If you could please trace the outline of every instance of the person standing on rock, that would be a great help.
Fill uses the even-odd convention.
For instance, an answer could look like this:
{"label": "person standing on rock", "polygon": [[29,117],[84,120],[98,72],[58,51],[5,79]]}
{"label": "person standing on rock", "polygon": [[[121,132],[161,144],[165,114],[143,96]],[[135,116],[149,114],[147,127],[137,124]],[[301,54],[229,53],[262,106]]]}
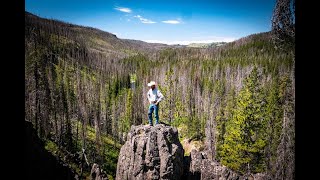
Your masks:
{"label": "person standing on rock", "polygon": [[148,114],[149,125],[152,126],[153,124],[152,115],[154,111],[156,122],[155,124],[159,124],[159,114],[158,116],[159,108],[159,103],[164,97],[163,95],[157,87],[156,89],[156,85],[155,81],[151,81],[148,83],[148,87],[150,87],[150,88],[147,94],[148,99],[150,103],[149,107]]}

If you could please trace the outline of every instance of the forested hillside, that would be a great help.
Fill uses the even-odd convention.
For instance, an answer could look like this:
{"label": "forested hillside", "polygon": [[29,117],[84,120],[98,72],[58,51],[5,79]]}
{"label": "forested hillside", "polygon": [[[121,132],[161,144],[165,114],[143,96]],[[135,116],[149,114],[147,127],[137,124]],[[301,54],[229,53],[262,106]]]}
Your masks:
{"label": "forested hillside", "polygon": [[[118,39],[114,34],[88,27],[84,27],[53,20],[43,19],[26,12],[25,17],[25,114],[26,120],[32,122],[40,138],[46,140],[48,150],[62,157],[75,157],[68,160],[76,172],[85,176],[91,169],[86,163],[91,165],[95,162],[101,165],[109,176],[114,178],[119,149],[132,125],[147,124],[148,101],[146,95],[148,90],[147,83],[151,80],[155,80],[166,99],[160,104],[160,120],[178,128],[181,141],[197,142],[196,148],[205,149],[210,153],[210,158],[215,158],[223,164],[239,173],[255,172],[268,172],[274,177],[287,177],[294,173],[294,120],[295,91],[294,62],[294,47],[288,46],[284,49],[275,48],[270,32],[251,35],[219,47],[205,48],[178,47],[161,44],[151,44],[140,41]],[[84,148],[87,162],[76,161],[82,157]]]}

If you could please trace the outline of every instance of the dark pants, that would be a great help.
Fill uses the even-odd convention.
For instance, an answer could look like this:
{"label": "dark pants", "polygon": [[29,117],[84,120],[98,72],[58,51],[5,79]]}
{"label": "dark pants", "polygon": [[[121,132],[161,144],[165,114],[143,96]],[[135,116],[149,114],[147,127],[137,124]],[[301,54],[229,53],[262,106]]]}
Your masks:
{"label": "dark pants", "polygon": [[152,104],[150,104],[148,112],[148,116],[149,124],[152,125],[153,123],[152,114],[154,111],[156,122],[156,124],[159,124],[159,118],[158,114],[159,108],[159,103],[158,105]]}

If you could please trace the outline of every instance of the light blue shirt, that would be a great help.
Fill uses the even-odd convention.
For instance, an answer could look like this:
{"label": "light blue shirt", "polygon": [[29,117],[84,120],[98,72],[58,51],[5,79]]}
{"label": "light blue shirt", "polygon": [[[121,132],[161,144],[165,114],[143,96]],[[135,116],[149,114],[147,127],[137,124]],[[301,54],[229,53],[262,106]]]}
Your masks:
{"label": "light blue shirt", "polygon": [[150,104],[154,104],[151,102],[155,101],[160,102],[164,97],[162,93],[156,88],[153,89],[153,90],[150,88],[147,94],[148,99],[150,103]]}

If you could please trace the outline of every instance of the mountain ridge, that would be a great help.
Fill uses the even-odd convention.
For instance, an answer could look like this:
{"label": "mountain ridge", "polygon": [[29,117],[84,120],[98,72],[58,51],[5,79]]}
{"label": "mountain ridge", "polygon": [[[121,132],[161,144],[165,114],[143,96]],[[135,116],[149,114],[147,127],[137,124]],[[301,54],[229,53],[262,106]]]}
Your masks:
{"label": "mountain ridge", "polygon": [[[53,22],[58,25],[62,27],[66,27],[78,33],[82,34],[81,36],[87,35],[92,37],[93,39],[84,42],[88,43],[93,43],[97,45],[100,43],[105,45],[106,49],[113,50],[119,52],[119,49],[124,49],[125,53],[121,52],[119,53],[123,55],[120,57],[125,57],[125,54],[129,51],[137,51],[144,54],[153,53],[153,55],[157,51],[166,49],[171,48],[177,49],[186,48],[196,49],[198,48],[203,49],[209,48],[216,49],[227,48],[231,46],[229,45],[236,44],[236,45],[250,42],[246,39],[257,39],[267,37],[270,41],[269,35],[270,37],[271,32],[262,32],[253,34],[243,37],[231,42],[223,42],[201,43],[191,43],[187,45],[175,44],[171,45],[162,43],[152,43],[146,42],[142,40],[130,39],[123,39],[118,37],[114,34],[97,28],[86,26],[79,25],[54,19],[43,18],[26,11],[25,10],[26,18],[33,18],[39,21],[48,22]],[[98,37],[105,42],[95,42],[93,38]]]}

